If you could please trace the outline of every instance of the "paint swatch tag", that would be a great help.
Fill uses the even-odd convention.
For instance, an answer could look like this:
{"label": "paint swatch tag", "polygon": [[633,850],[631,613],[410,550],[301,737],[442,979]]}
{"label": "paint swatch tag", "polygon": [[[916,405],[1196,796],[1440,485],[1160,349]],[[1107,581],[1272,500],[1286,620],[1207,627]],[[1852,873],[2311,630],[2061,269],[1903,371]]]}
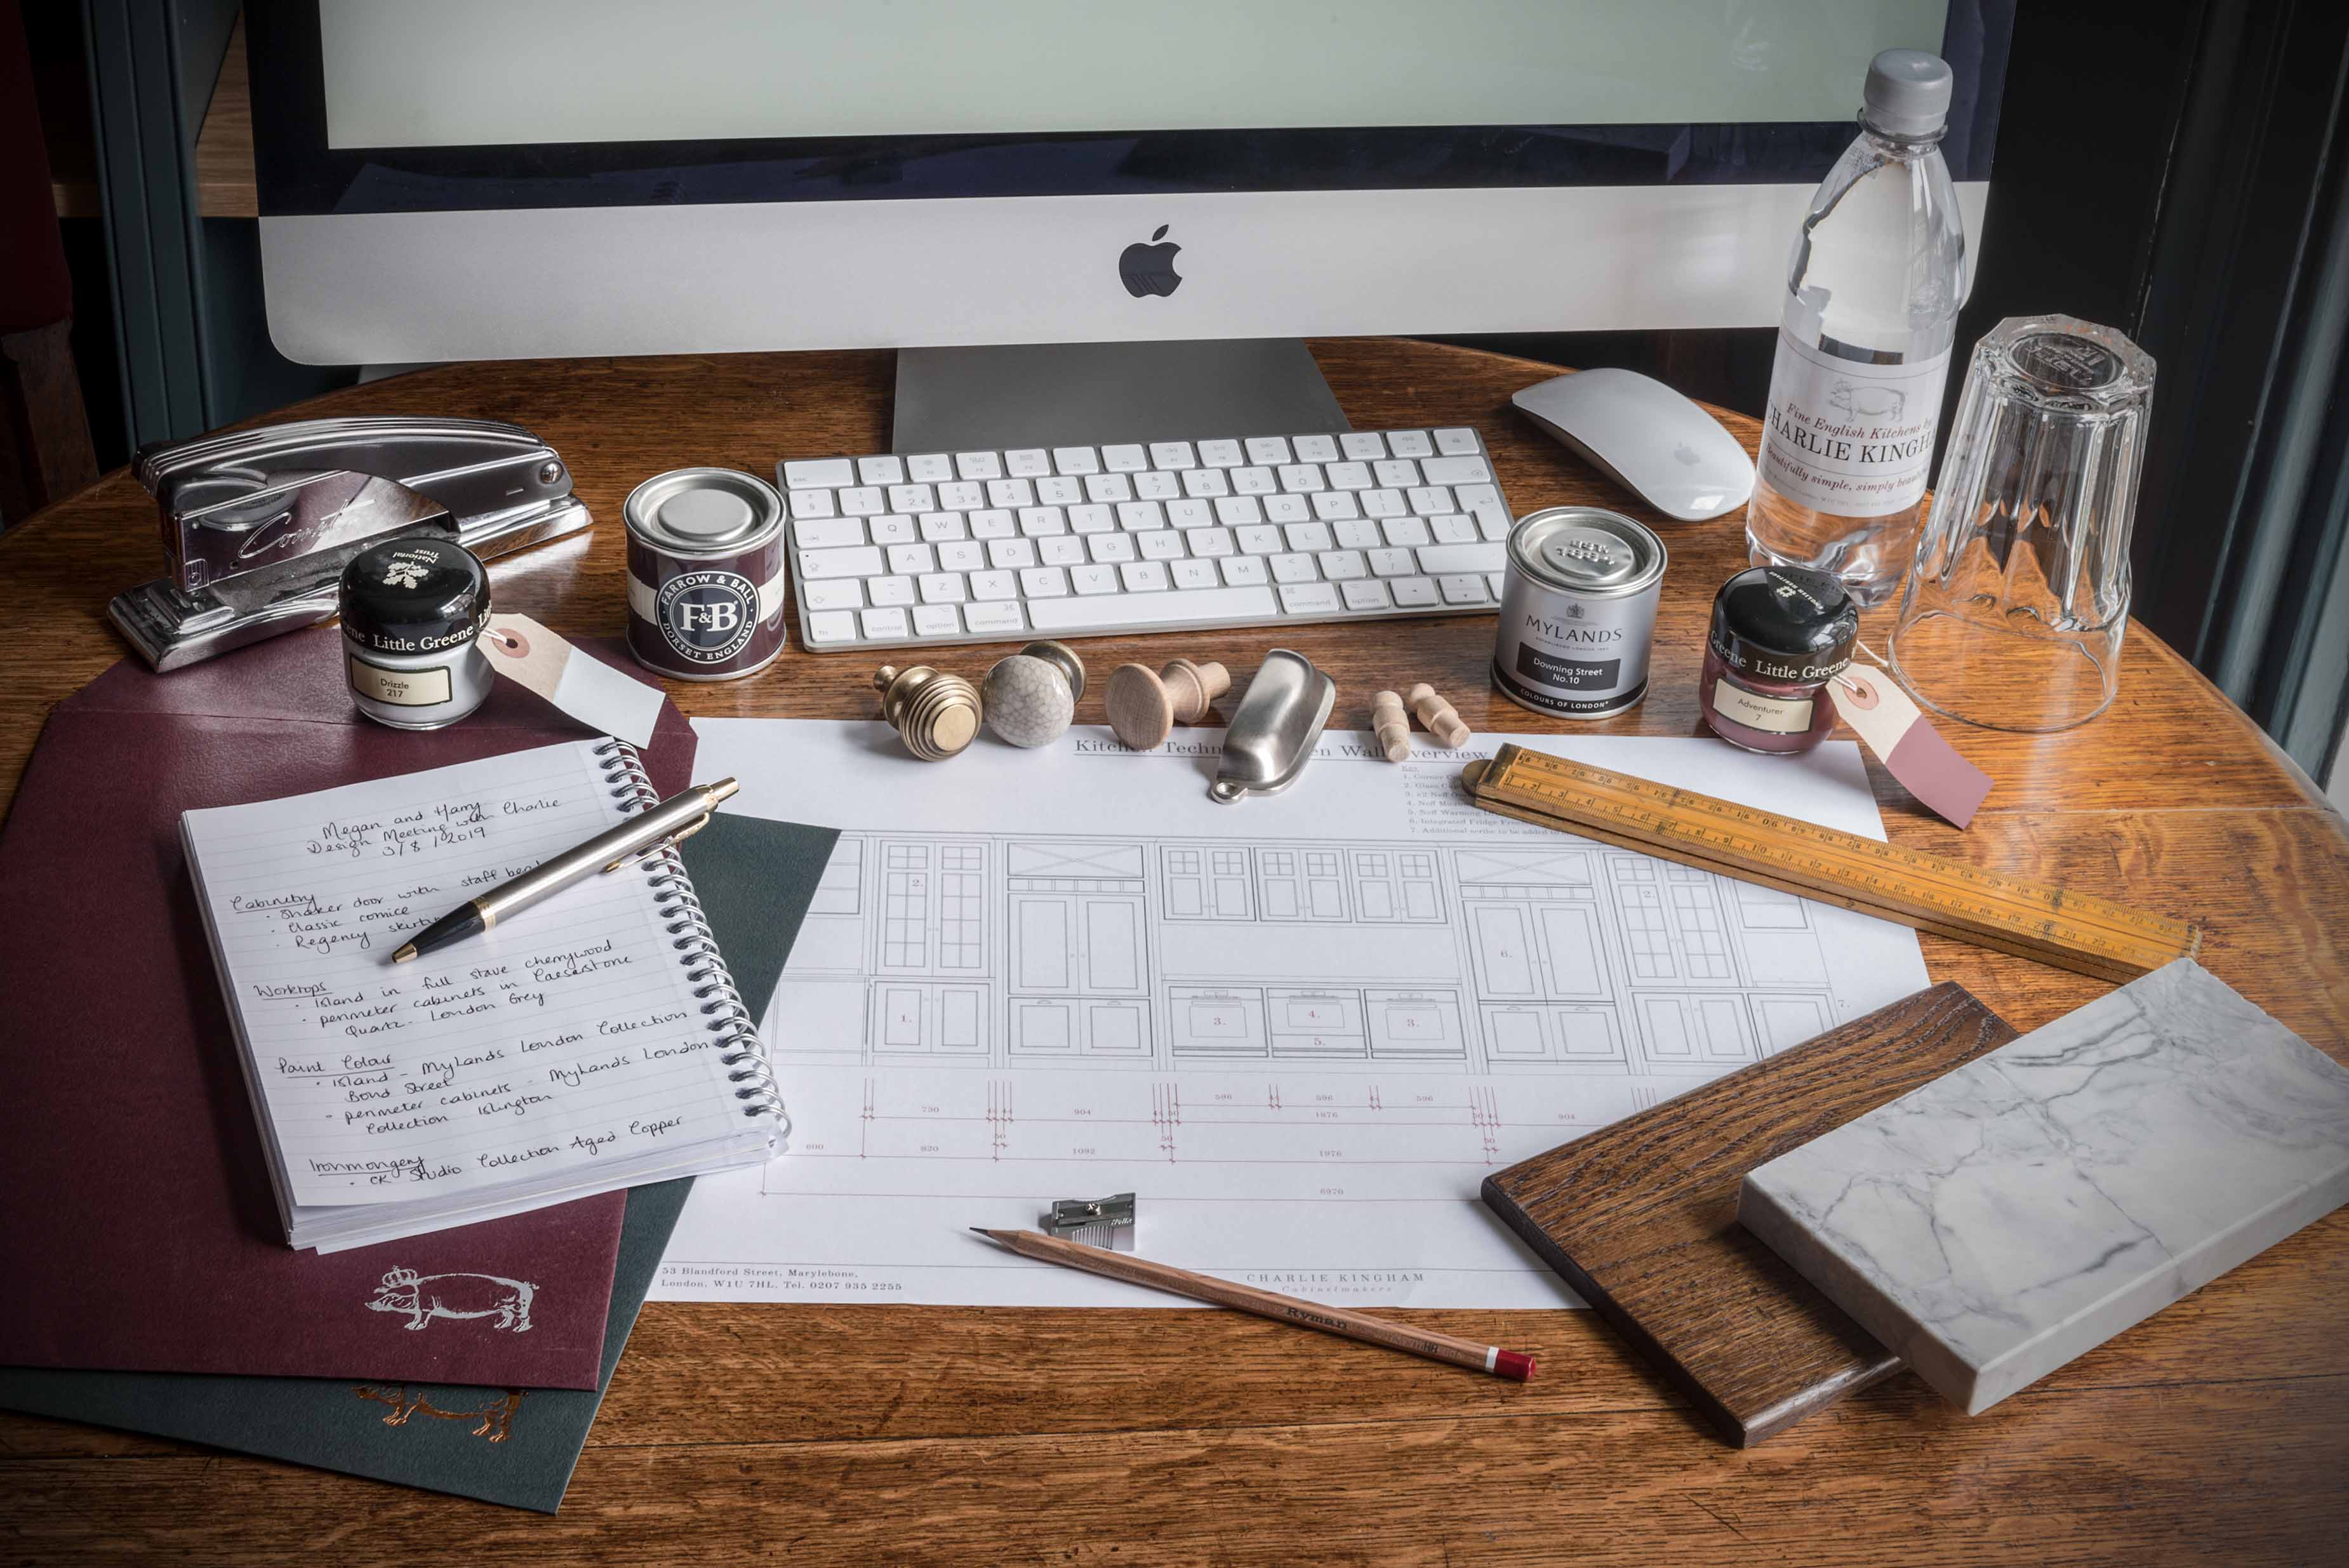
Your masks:
{"label": "paint swatch tag", "polygon": [[1883,672],[1855,664],[1826,687],[1838,713],[1916,799],[1962,830],[1993,786],[1990,777],[1954,750],[1909,698]]}
{"label": "paint swatch tag", "polygon": [[525,615],[492,613],[479,644],[496,672],[542,696],[568,716],[595,729],[641,747],[650,744],[665,696],[663,691],[581,652],[558,634]]}

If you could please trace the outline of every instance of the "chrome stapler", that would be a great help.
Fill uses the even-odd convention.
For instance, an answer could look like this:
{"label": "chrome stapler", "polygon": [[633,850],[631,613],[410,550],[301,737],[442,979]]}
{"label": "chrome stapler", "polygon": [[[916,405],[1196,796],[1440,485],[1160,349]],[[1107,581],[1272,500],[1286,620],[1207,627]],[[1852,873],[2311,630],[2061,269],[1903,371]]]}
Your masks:
{"label": "chrome stapler", "polygon": [[499,422],[457,418],[354,417],[289,423],[143,449],[133,466],[139,480],[156,498],[170,575],[119,594],[109,603],[109,618],[150,665],[166,672],[254,642],[333,618],[339,576],[348,561],[381,539],[409,534],[447,538],[489,558],[589,526],[591,514],[573,495],[570,472],[553,449],[523,428]]}

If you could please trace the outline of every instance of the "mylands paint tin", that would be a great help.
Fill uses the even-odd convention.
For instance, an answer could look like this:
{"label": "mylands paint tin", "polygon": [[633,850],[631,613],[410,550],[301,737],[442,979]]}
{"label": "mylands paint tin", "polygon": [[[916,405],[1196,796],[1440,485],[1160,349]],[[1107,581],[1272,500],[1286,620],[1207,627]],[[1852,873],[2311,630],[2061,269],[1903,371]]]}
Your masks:
{"label": "mylands paint tin", "polygon": [[1536,511],[1519,521],[1510,535],[1492,677],[1503,694],[1529,709],[1589,720],[1619,713],[1638,704],[1646,690],[1652,629],[1668,552],[1657,534],[1635,520],[1596,508],[1571,506]]}
{"label": "mylands paint tin", "polygon": [[770,665],[784,648],[786,558],[784,506],[776,490],[753,475],[718,468],[688,468],[660,474],[639,484],[623,504],[627,542],[628,642],[634,656],[649,669],[678,679],[713,681],[746,676]]}

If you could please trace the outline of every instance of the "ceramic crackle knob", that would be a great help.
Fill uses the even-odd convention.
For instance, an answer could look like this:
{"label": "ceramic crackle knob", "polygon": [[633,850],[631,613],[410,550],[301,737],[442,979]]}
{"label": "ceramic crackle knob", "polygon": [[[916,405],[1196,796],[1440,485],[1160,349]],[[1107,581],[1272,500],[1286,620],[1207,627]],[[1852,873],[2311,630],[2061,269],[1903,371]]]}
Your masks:
{"label": "ceramic crackle knob", "polygon": [[1016,747],[1035,748],[1050,745],[1070,727],[1076,702],[1085,691],[1085,666],[1073,650],[1056,641],[1034,642],[992,666],[981,688],[987,726],[1000,738]]}

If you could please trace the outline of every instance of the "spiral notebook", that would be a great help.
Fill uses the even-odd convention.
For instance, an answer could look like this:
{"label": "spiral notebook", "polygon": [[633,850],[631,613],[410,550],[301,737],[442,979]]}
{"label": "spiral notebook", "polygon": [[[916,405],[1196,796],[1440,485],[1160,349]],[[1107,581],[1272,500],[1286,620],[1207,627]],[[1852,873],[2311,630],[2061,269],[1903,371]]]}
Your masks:
{"label": "spiral notebook", "polygon": [[[287,799],[185,812],[181,826],[289,1243],[326,1253],[464,1224],[644,1182],[754,1164],[774,1151],[788,1126],[760,1042],[674,847],[573,886],[486,934],[394,967],[389,955],[409,935],[456,904],[657,803],[634,748],[607,738],[552,746]],[[384,1311],[528,1319],[528,1292],[455,1275],[443,1292],[426,1281],[385,1292]]]}

